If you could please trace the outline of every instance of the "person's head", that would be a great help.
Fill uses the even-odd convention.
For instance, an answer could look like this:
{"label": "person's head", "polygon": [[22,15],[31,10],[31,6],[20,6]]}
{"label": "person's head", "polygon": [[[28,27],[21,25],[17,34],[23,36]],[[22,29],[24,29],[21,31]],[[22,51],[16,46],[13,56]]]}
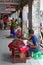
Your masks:
{"label": "person's head", "polygon": [[31,37],[35,34],[34,33],[33,29],[31,29],[29,30],[29,34]]}

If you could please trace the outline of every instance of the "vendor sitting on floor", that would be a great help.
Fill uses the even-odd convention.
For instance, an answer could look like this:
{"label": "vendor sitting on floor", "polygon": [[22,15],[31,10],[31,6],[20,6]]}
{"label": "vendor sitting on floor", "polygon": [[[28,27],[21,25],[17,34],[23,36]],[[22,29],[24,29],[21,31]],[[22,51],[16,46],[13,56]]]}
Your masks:
{"label": "vendor sitting on floor", "polygon": [[17,18],[15,21],[13,17],[11,24],[10,31],[10,36],[16,37],[16,29],[15,28],[17,27],[18,23]]}
{"label": "vendor sitting on floor", "polygon": [[31,39],[33,44],[31,44],[29,45],[30,49],[27,53],[27,57],[30,58],[32,57],[32,52],[38,52],[40,50],[39,46],[39,42],[38,38],[34,35],[34,32],[32,29],[29,30],[29,34],[31,38],[30,37],[29,42]]}

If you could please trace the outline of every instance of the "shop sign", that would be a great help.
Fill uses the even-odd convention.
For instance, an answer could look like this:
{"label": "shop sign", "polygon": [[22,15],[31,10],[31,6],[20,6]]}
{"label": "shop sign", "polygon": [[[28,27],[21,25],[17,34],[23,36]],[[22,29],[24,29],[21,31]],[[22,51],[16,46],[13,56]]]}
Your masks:
{"label": "shop sign", "polygon": [[16,11],[15,6],[6,6],[5,9],[5,11],[15,11],[15,9]]}

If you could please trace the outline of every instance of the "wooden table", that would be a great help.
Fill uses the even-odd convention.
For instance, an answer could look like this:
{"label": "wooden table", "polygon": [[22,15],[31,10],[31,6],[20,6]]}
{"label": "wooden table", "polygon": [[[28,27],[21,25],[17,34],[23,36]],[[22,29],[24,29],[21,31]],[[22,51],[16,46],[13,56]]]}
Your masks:
{"label": "wooden table", "polygon": [[[19,52],[19,50],[12,50],[12,54],[14,59],[14,63],[26,63],[26,55]],[[20,55],[21,53],[21,57]]]}

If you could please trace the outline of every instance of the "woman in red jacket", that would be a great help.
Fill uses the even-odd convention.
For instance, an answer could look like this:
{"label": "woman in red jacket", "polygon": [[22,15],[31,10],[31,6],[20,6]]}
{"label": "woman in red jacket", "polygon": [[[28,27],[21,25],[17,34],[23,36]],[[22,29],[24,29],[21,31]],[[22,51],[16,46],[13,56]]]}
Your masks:
{"label": "woman in red jacket", "polygon": [[4,29],[6,29],[7,24],[8,20],[7,17],[4,17],[3,20],[4,25]]}

